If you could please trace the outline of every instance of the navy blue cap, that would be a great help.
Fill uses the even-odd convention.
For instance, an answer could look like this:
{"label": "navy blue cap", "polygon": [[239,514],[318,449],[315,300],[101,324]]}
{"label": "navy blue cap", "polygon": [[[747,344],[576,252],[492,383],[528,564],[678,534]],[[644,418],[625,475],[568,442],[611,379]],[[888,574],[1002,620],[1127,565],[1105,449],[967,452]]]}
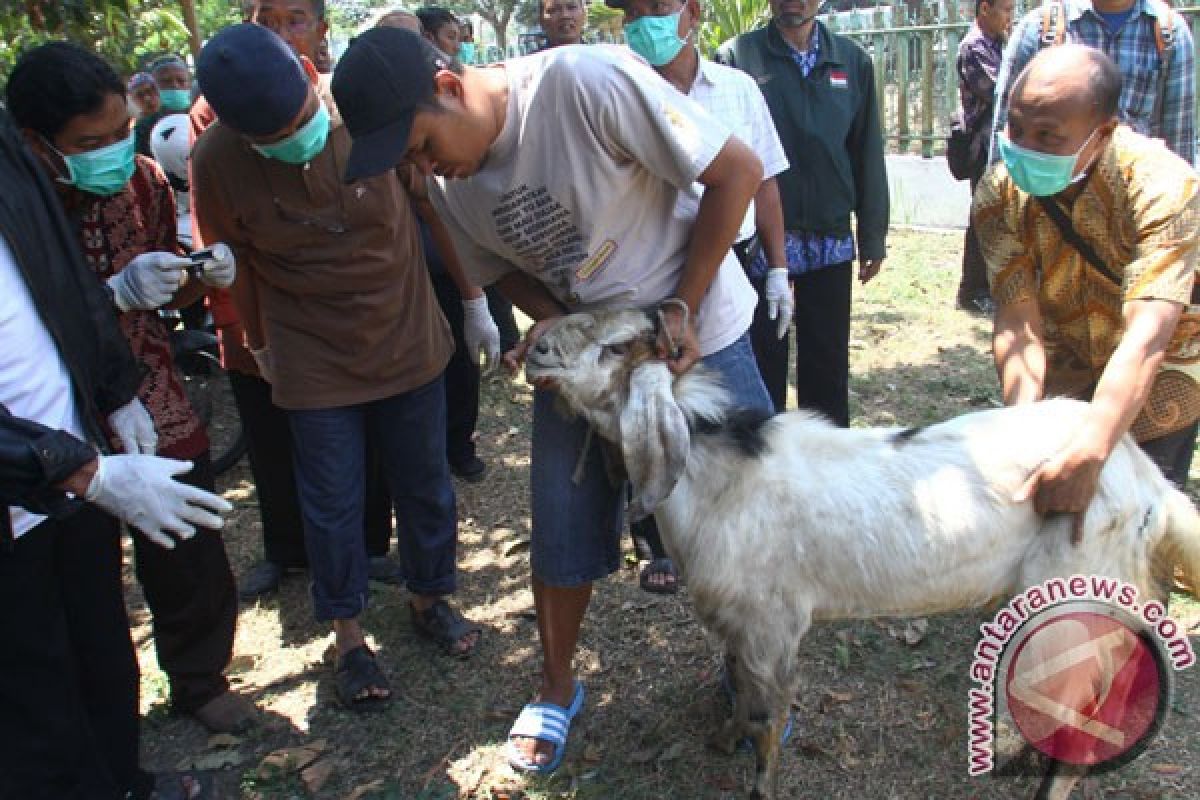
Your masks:
{"label": "navy blue cap", "polygon": [[353,141],[345,176],[347,182],[383,173],[395,167],[403,158],[418,105],[434,98],[434,77],[437,71],[450,68],[452,62],[423,37],[407,29],[376,27],[365,32],[354,39],[336,67],[332,83],[332,91],[341,117]]}
{"label": "navy blue cap", "polygon": [[295,54],[280,37],[265,27],[248,22],[226,28],[216,34],[203,48],[197,61],[197,78],[202,93],[222,123],[242,134],[253,136],[267,136],[286,128],[296,117],[307,100],[311,85],[310,79]]}

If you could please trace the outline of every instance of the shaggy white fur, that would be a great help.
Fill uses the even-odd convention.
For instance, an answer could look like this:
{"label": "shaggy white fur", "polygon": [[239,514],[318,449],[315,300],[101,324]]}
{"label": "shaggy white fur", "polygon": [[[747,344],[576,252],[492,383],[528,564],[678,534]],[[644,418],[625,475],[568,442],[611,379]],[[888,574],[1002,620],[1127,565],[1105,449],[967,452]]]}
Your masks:
{"label": "shaggy white fur", "polygon": [[568,406],[621,448],[634,489],[633,511],[653,511],[668,550],[677,561],[701,622],[727,645],[739,692],[738,711],[720,734],[718,744],[727,750],[743,735],[755,736],[759,761],[753,796],[774,797],[778,733],[795,692],[797,645],[814,619],[927,614],[977,606],[1053,577],[1094,573],[1130,582],[1147,598],[1163,594],[1154,578],[1163,560],[1181,561],[1194,586],[1200,577],[1200,515],[1128,436],[1121,441],[1104,468],[1095,500],[1087,512],[1082,544],[1072,544],[1067,516],[1043,516],[1011,499],[1037,465],[1065,445],[1082,418],[1082,403],[1064,399],[974,413],[920,430],[837,428],[815,415],[799,412],[782,414],[733,434],[726,418],[728,395],[702,368],[672,381],[664,364],[650,357],[653,322],[639,310],[571,315],[545,335],[526,366],[529,376],[554,378]]}

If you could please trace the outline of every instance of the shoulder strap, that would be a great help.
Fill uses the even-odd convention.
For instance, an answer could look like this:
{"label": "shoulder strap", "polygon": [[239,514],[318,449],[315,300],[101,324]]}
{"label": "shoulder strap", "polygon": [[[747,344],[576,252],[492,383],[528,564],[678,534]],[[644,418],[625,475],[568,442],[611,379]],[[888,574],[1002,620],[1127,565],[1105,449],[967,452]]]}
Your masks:
{"label": "shoulder strap", "polygon": [[1110,281],[1121,287],[1122,281],[1102,260],[1091,245],[1078,234],[1066,213],[1059,204],[1050,197],[1037,197],[1038,202],[1058,228],[1064,239],[1070,245],[1094,268]]}

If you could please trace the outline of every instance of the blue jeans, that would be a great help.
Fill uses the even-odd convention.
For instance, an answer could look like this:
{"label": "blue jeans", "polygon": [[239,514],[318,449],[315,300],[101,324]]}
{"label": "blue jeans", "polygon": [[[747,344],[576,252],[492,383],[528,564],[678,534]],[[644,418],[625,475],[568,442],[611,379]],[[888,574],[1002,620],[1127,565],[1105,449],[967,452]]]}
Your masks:
{"label": "blue jeans", "polygon": [[399,554],[409,590],[414,594],[441,595],[455,591],[457,530],[456,501],[445,453],[446,408],[442,377],[413,391],[359,405],[315,410],[291,410],[287,412],[293,436],[293,458],[311,575],[314,614],[319,621],[353,619],[367,607],[367,557],[363,535],[366,436],[376,445],[397,517]]}
{"label": "blue jeans", "polygon": [[[533,574],[547,585],[568,588],[587,584],[615,572],[620,567],[620,545],[626,485],[614,485],[609,479],[600,442],[594,439],[587,452],[582,482],[577,486],[572,480],[587,431],[587,424],[579,418],[568,420],[556,410],[553,391],[536,390],[534,397],[531,480],[532,510],[531,564]],[[734,408],[771,415],[774,409],[757,367],[748,336],[744,335],[729,346],[702,359],[703,364],[717,374],[732,396]]]}

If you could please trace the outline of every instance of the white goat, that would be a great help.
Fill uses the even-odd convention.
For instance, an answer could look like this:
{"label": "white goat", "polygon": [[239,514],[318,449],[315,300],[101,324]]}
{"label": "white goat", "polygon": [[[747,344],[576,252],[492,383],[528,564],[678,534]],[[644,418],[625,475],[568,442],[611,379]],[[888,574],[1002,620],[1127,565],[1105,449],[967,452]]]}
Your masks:
{"label": "white goat", "polygon": [[739,694],[735,713],[713,742],[730,753],[741,736],[753,736],[758,757],[753,797],[774,798],[780,735],[796,688],[798,644],[813,620],[930,614],[978,606],[1054,577],[1095,574],[1128,581],[1145,597],[1162,597],[1162,577],[1178,559],[1195,586],[1200,576],[1200,515],[1128,436],[1121,441],[1104,467],[1080,545],[1070,542],[1070,520],[1063,515],[1043,516],[1011,499],[1037,465],[1065,445],[1081,419],[1082,403],[1064,399],[970,414],[924,429],[838,429],[814,414],[795,412],[741,425],[727,416],[728,393],[701,367],[675,379],[654,355],[654,323],[641,310],[571,315],[543,335],[527,357],[527,376],[553,379],[568,408],[588,420],[599,435],[618,446],[634,489],[631,515],[654,513],[668,551],[677,559],[700,620],[728,649]]}

